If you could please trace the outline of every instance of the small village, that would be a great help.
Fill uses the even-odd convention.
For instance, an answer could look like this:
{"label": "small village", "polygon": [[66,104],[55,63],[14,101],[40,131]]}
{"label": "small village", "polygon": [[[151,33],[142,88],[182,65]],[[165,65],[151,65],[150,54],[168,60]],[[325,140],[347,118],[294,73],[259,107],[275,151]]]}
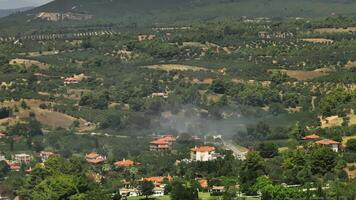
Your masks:
{"label": "small village", "polygon": [[[123,198],[130,198],[143,196],[140,186],[143,182],[149,182],[153,184],[149,196],[154,197],[164,197],[167,193],[167,184],[173,181],[177,177],[167,174],[163,176],[142,177],[142,178],[122,180],[122,187],[117,190],[118,194]],[[0,161],[5,161],[10,170],[18,172],[23,169],[27,177],[32,173],[32,165],[45,167],[47,162],[50,158],[59,157],[59,153],[48,151],[42,151],[36,154],[29,154],[23,153],[13,154],[9,159],[0,153]],[[118,160],[112,163],[109,162],[106,155],[95,152],[89,152],[83,156],[92,169],[98,169],[105,166],[105,171],[117,170],[121,173],[125,173],[136,168],[143,164],[134,160],[126,159]],[[175,166],[181,163],[202,162],[212,162],[218,159],[224,159],[224,155],[217,153],[216,149],[223,149],[228,147],[221,144],[222,135],[212,137],[218,140],[214,145],[209,145],[195,146],[190,149],[190,157],[175,161]],[[346,146],[336,141],[329,139],[323,139],[319,136],[315,134],[311,134],[303,137],[301,140],[302,145],[297,147],[300,151],[311,146],[309,145],[323,146],[330,149],[335,152],[342,152],[346,150]],[[173,145],[180,136],[166,135],[155,136],[153,140],[149,142],[149,151],[153,154],[171,154],[173,150]],[[199,184],[200,192],[207,192],[211,195],[218,196],[225,193],[227,188],[222,185],[213,185],[209,184],[211,180],[206,177],[196,177],[195,179]],[[95,182],[100,183],[105,180],[105,175],[93,170],[87,175],[92,177]],[[354,178],[355,171],[344,168],[350,178]],[[243,197],[245,195],[239,191],[240,186],[235,184],[237,195]],[[7,138],[7,132],[1,132],[0,138]],[[4,193],[0,195],[0,199],[5,200],[9,200]],[[191,140],[202,140],[196,136],[192,136]],[[296,185],[290,185],[285,184],[285,187],[296,187]],[[245,155],[249,152],[239,152]],[[242,157],[236,157],[238,160]],[[250,151],[255,151],[251,149]]]}

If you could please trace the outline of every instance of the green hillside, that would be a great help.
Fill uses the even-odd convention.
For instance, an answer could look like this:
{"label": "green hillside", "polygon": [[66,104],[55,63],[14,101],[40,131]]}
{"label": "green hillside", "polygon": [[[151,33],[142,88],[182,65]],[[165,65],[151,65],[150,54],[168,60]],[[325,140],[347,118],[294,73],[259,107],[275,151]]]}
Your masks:
{"label": "green hillside", "polygon": [[[44,28],[70,26],[74,24],[79,25],[88,26],[88,24],[130,24],[135,23],[139,25],[165,24],[182,23],[220,19],[229,18],[239,18],[243,16],[252,17],[266,17],[275,18],[298,17],[323,17],[338,14],[347,15],[356,14],[356,2],[345,0],[246,0],[144,0],[55,0],[55,1],[30,11],[9,16],[0,20],[0,27],[2,27],[2,31],[7,31],[23,29],[22,31],[29,31],[34,26]],[[66,20],[54,23],[35,20],[37,14],[43,12],[72,13],[91,15],[92,19],[85,21]]]}

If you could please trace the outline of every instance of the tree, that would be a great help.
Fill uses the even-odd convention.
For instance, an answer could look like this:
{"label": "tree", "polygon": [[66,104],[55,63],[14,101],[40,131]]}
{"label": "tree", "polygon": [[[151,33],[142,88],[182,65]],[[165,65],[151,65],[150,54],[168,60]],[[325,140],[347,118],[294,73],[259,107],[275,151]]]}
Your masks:
{"label": "tree", "polygon": [[221,79],[217,79],[213,81],[211,86],[210,87],[211,91],[213,91],[215,93],[220,94],[224,94],[226,89],[225,86],[225,84],[223,80]]}
{"label": "tree", "polygon": [[10,171],[10,167],[8,165],[5,161],[0,161],[0,179],[4,178],[9,171]]}
{"label": "tree", "polygon": [[[176,179],[171,184],[172,188],[171,191],[170,196],[172,200],[198,200],[198,190],[195,186],[194,188],[194,184],[186,183],[185,184],[182,180]],[[191,186],[187,185],[190,184]]]}
{"label": "tree", "polygon": [[263,142],[261,143],[260,143],[257,149],[259,152],[261,156],[261,157],[266,158],[271,158],[278,155],[278,148],[276,144],[272,143],[267,143]]}
{"label": "tree", "polygon": [[256,189],[255,191],[252,186],[256,183],[256,179],[260,176],[264,174],[265,174],[265,169],[264,162],[260,155],[255,152],[249,152],[246,157],[246,159],[242,164],[241,170],[240,173],[240,183],[241,191],[249,195],[253,195],[257,193]]}
{"label": "tree", "polygon": [[143,181],[140,186],[140,191],[141,189],[142,195],[144,195],[146,198],[147,199],[149,198],[147,197],[153,194],[154,185],[153,182],[149,181]]}
{"label": "tree", "polygon": [[3,107],[4,108],[0,108],[0,119],[6,118],[9,117],[11,112],[9,108]]}
{"label": "tree", "polygon": [[295,125],[291,127],[291,132],[290,130],[291,137],[297,140],[303,139],[301,138],[305,136],[305,131],[306,133],[305,127],[301,125],[299,121],[295,124]]}
{"label": "tree", "polygon": [[318,148],[313,149],[310,153],[310,167],[313,174],[317,174],[324,175],[329,172],[333,170],[337,163],[337,155],[334,151],[327,147],[320,147]]}
{"label": "tree", "polygon": [[356,152],[356,139],[351,139],[349,140],[348,140],[346,144],[347,148],[347,150],[351,151],[352,152]]}
{"label": "tree", "polygon": [[261,199],[264,200],[280,200],[305,199],[305,194],[304,192],[294,188],[288,188],[278,184],[273,184],[269,177],[265,176],[260,176],[262,177],[257,178],[257,183],[253,186],[255,190],[260,191],[262,195]]}

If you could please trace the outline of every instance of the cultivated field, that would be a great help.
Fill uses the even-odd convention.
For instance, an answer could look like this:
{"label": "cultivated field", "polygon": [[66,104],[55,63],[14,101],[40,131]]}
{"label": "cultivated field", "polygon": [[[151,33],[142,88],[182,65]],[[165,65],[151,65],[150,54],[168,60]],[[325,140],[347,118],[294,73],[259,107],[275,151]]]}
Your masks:
{"label": "cultivated field", "polygon": [[36,60],[25,59],[15,58],[17,59],[13,59],[9,61],[9,64],[12,65],[23,65],[27,68],[32,66],[34,66],[32,65],[37,66],[41,69],[48,69],[49,67],[50,66],[46,63],[40,62]]}
{"label": "cultivated field", "polygon": [[155,65],[145,66],[144,68],[152,69],[156,70],[173,71],[207,71],[209,70],[203,67],[195,66],[186,65],[176,64],[162,64],[160,65]]}
{"label": "cultivated field", "polygon": [[330,44],[334,42],[333,40],[322,38],[306,38],[301,40],[305,42],[317,43],[326,44]]}
{"label": "cultivated field", "polygon": [[277,70],[283,73],[286,73],[289,77],[294,78],[298,80],[309,80],[315,78],[316,78],[327,75],[328,73],[326,69],[320,69],[312,71],[294,70]]}
{"label": "cultivated field", "polygon": [[352,32],[356,32],[356,27],[349,27],[345,28],[321,28],[313,30],[316,32],[323,33],[343,33]]}

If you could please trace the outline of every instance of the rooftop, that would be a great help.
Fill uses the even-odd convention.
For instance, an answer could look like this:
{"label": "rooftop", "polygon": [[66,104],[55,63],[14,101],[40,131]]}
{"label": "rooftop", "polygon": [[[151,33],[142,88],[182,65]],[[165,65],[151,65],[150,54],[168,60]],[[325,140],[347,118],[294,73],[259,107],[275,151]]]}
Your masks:
{"label": "rooftop", "polygon": [[328,139],[325,139],[315,142],[315,144],[324,145],[328,145],[341,144],[339,142],[332,140]]}
{"label": "rooftop", "polygon": [[197,146],[193,148],[192,147],[191,151],[196,152],[210,152],[215,151],[215,147],[209,146],[201,146],[197,147]]}
{"label": "rooftop", "polygon": [[320,139],[320,136],[319,136],[315,134],[310,134],[312,135],[308,135],[302,138],[305,140],[311,140]]}
{"label": "rooftop", "polygon": [[135,162],[131,160],[127,160],[123,159],[125,160],[115,162],[114,165],[118,167],[129,167],[134,166]]}

